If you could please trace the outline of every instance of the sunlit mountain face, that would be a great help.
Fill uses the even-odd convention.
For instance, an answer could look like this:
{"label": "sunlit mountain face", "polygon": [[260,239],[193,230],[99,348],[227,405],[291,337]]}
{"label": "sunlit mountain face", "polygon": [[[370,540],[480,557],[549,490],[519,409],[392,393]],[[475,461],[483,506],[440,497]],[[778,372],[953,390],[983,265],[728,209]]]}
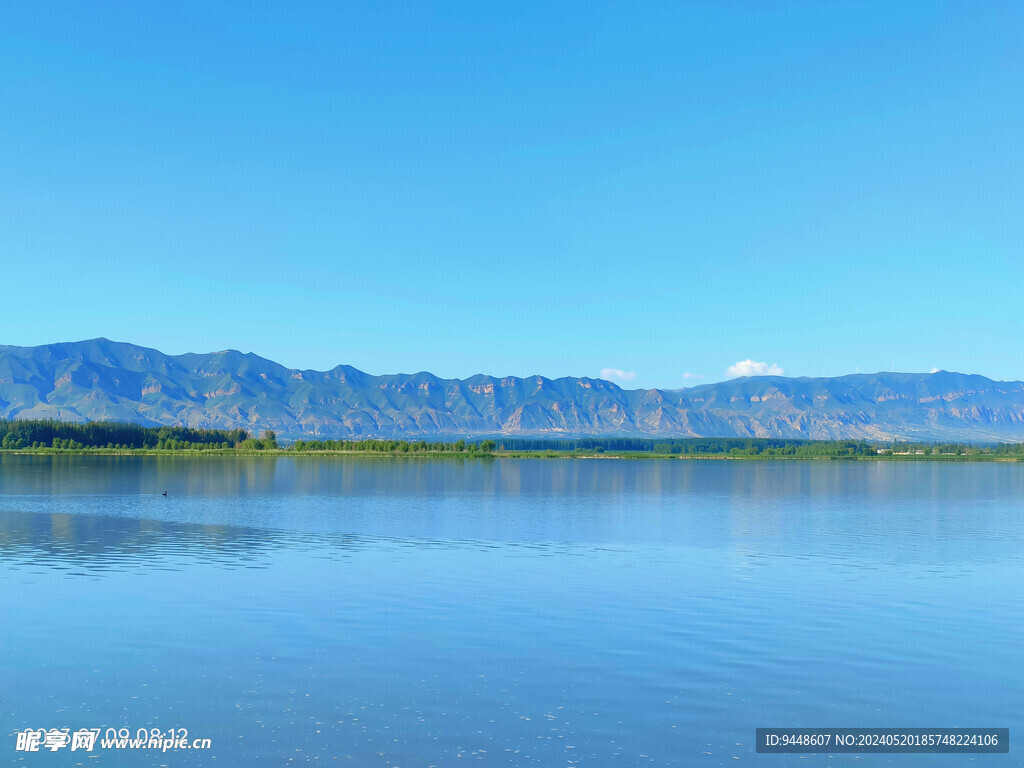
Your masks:
{"label": "sunlit mountain face", "polygon": [[998,382],[981,376],[947,372],[858,374],[831,378],[748,377],[680,390],[626,390],[604,379],[476,376],[465,379],[442,379],[428,372],[375,376],[344,365],[325,371],[290,369],[261,357],[232,350],[205,354],[167,355],[153,349],[103,339],[29,347],[0,346],[0,417],[10,419],[49,418],[67,421],[106,420],[212,428],[274,429],[281,437],[414,437],[423,435],[690,436],[843,439],[851,438],[980,441],[1024,441],[1024,382]]}

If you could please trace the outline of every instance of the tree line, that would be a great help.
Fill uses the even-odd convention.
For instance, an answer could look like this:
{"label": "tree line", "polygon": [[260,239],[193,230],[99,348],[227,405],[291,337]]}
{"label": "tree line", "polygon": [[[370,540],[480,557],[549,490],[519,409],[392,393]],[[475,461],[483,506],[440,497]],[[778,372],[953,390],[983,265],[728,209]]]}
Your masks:
{"label": "tree line", "polygon": [[676,438],[668,439],[646,438],[580,438],[572,439],[513,438],[499,440],[499,449],[509,451],[537,451],[590,452],[601,453],[609,451],[701,456],[705,455],[826,456],[857,456],[876,455],[878,447],[866,441],[850,440],[824,441],[776,438]]}
{"label": "tree line", "polygon": [[244,429],[223,430],[182,427],[145,427],[137,424],[105,421],[99,422],[72,423],[53,420],[0,420],[0,447],[5,449],[46,448],[69,449],[96,448],[123,449],[163,449],[172,450],[184,448],[205,449],[240,447],[251,437]]}
{"label": "tree line", "polygon": [[288,449],[299,452],[347,451],[389,453],[463,453],[472,454],[481,453],[485,454],[492,453],[496,447],[495,441],[488,439],[478,443],[461,439],[452,442],[436,441],[437,442],[368,439],[364,440],[297,440]]}
{"label": "tree line", "polygon": [[258,451],[280,449],[301,453],[326,452],[351,452],[429,454],[490,454],[496,452],[550,452],[583,454],[613,452],[691,456],[863,457],[876,455],[907,456],[1024,456],[1024,443],[974,444],[970,443],[784,439],[780,438],[503,438],[476,441],[463,439],[430,441],[369,438],[356,440],[334,439],[302,439],[281,447],[273,430],[267,430],[258,438],[243,429],[222,430],[164,426],[146,427],[137,424],[105,421],[99,422],[72,423],[53,420],[0,420],[0,448],[7,450],[28,449],[80,450],[90,448],[128,450],[231,450]]}
{"label": "tree line", "polygon": [[819,440],[776,438],[585,438],[559,439],[537,438],[498,438],[498,450],[509,452],[545,452],[600,453],[613,452],[692,456],[729,456],[849,457],[918,455],[945,456],[1024,456],[1024,443],[975,443],[842,440]]}

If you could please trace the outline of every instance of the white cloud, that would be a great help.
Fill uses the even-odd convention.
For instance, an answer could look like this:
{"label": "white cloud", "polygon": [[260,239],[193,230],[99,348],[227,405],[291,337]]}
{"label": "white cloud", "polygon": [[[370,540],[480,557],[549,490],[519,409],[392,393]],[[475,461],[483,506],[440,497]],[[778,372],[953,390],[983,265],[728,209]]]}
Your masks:
{"label": "white cloud", "polygon": [[777,375],[779,376],[784,375],[784,370],[774,363],[770,365],[765,362],[758,362],[748,358],[747,360],[739,361],[728,367],[726,374],[727,378],[734,378],[750,376]]}
{"label": "white cloud", "polygon": [[706,378],[706,374],[698,374],[690,372],[684,372],[681,377],[685,380],[691,380],[702,379]]}
{"label": "white cloud", "polygon": [[934,374],[940,371],[941,370],[937,367],[932,367],[930,371],[929,372],[930,374]]}
{"label": "white cloud", "polygon": [[620,369],[608,368],[603,368],[600,373],[600,378],[608,380],[615,380],[627,382],[633,380],[636,374],[632,371],[625,371]]}

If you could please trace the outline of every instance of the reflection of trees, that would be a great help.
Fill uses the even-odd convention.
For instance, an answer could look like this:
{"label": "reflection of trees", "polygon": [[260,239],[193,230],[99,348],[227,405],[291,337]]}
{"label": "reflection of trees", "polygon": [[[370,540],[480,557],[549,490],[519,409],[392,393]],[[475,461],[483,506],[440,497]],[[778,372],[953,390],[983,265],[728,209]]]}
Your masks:
{"label": "reflection of trees", "polygon": [[178,558],[235,564],[244,557],[251,568],[252,560],[285,542],[265,531],[230,526],[186,524],[86,514],[55,514],[2,511],[0,515],[0,559],[5,561],[20,560],[51,566],[75,565],[96,570],[143,565]]}
{"label": "reflection of trees", "polygon": [[[430,538],[450,547],[460,541],[646,544],[736,548],[766,553],[793,552],[878,561],[997,556],[1013,544],[1019,508],[1006,500],[1024,498],[1024,474],[1019,465],[870,462],[758,462],[715,460],[505,459],[482,461],[464,458],[181,456],[153,457],[0,455],[0,509],[34,510],[0,514],[0,555],[104,565],[179,555],[231,563],[245,557],[260,559],[277,547],[348,549],[362,545],[347,533],[413,542]],[[92,496],[92,514],[56,514],[77,511],[76,495]],[[180,520],[216,520],[234,525],[143,520],[173,514]],[[171,497],[167,504],[158,495],[165,489]]]}

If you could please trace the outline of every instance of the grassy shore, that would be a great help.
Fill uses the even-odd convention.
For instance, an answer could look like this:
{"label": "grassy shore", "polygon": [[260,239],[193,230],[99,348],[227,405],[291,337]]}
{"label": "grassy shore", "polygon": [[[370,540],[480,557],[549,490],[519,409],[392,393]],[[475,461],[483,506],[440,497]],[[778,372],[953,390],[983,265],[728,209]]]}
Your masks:
{"label": "grassy shore", "polygon": [[650,459],[662,460],[733,461],[869,461],[986,462],[1024,462],[1024,455],[974,454],[957,455],[949,454],[912,454],[840,455],[836,456],[711,453],[699,454],[657,453],[646,451],[620,451],[600,452],[541,450],[518,450],[483,452],[430,451],[426,452],[351,450],[296,451],[285,448],[254,450],[240,448],[180,449],[122,448],[83,448],[65,449],[43,447],[39,448],[0,449],[0,455],[57,456],[167,456],[204,457],[210,456],[277,457],[367,457],[413,459],[449,458],[494,460],[502,458],[523,459],[633,460]]}
{"label": "grassy shore", "polygon": [[409,439],[355,436],[339,439],[311,437],[280,444],[274,431],[267,429],[258,437],[241,428],[227,430],[176,426],[143,426],[135,423],[96,421],[73,423],[50,420],[0,420],[0,451],[42,455],[87,455],[332,456],[556,458],[599,459],[800,460],[943,461],[1024,461],[1024,443],[923,442],[902,440],[882,441],[859,439],[816,440],[760,437],[744,438],[688,437],[684,438],[626,437],[536,437],[486,436],[475,438],[435,435]]}

